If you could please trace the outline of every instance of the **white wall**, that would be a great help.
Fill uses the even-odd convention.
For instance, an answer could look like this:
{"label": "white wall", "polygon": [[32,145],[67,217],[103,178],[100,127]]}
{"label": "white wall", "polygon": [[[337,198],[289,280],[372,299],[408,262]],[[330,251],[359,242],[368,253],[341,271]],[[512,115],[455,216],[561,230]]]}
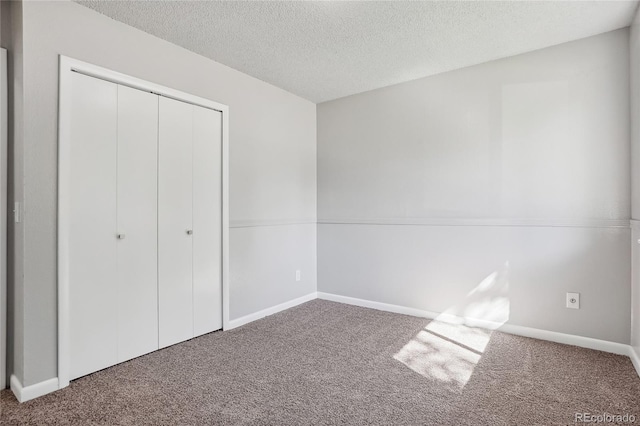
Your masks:
{"label": "white wall", "polygon": [[[578,41],[320,104],[318,108],[318,290],[325,292],[439,312],[452,309],[478,318],[504,308],[504,283],[508,282],[509,323],[625,343],[629,341],[630,256],[629,71],[629,31],[624,29]],[[501,288],[494,298],[487,296],[484,305],[466,295],[495,271],[502,281],[485,286]],[[566,291],[581,292],[582,310],[569,310],[564,307]]]}
{"label": "white wall", "polygon": [[[285,300],[280,293],[272,289],[290,285],[295,279],[295,270],[301,270],[300,282],[292,284],[299,288],[297,295],[304,295],[316,291],[316,245],[308,243],[316,239],[316,223],[284,226],[247,226],[234,229],[230,256],[234,260],[231,265],[231,275],[233,282],[230,293],[231,310],[234,314],[233,319],[256,312],[270,306],[278,305]],[[271,277],[267,281],[264,277]]]}
{"label": "white wall", "polygon": [[14,223],[11,212],[14,201],[23,199],[23,100],[23,50],[22,27],[22,2],[1,2],[2,18],[1,38],[3,46],[8,49],[8,91],[9,99],[8,118],[9,122],[8,153],[8,202],[9,210],[7,226],[7,298],[8,302],[7,335],[7,371],[22,377],[23,367],[23,351],[24,345],[22,333],[12,333],[12,330],[24,330],[24,320],[23,287],[22,283],[23,273],[23,264],[20,255],[23,251],[24,228],[21,223]]}
{"label": "white wall", "polygon": [[[314,104],[282,90],[106,17],[77,4],[66,2],[30,2],[23,2],[24,73],[24,201],[26,208],[24,226],[24,253],[20,260],[24,267],[24,282],[16,292],[23,291],[24,325],[14,329],[16,343],[23,339],[13,353],[25,358],[17,361],[24,370],[14,369],[24,387],[56,376],[56,242],[58,54],[65,55],[229,105],[230,109],[230,142],[231,294],[231,319],[303,296],[316,290],[315,270],[316,158],[316,109]],[[304,281],[295,283],[295,269],[302,269]]]}
{"label": "white wall", "polygon": [[640,14],[637,10],[630,29],[630,90],[631,96],[630,100],[631,108],[631,142],[632,206],[631,216],[632,220],[631,256],[632,262],[631,317],[631,337],[630,342],[638,357],[640,357],[640,73]]}

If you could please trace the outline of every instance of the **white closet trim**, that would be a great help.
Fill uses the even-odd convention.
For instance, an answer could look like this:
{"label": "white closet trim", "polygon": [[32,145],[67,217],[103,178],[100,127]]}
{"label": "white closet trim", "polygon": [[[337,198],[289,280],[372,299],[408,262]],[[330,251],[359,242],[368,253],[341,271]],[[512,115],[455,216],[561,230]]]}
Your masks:
{"label": "white closet trim", "polygon": [[71,75],[75,72],[145,91],[195,105],[222,112],[222,283],[222,301],[223,329],[229,329],[229,216],[228,212],[229,200],[229,110],[228,106],[200,97],[152,83],[104,68],[61,55],[59,66],[59,131],[58,198],[58,387],[63,388],[69,385],[69,333],[69,272],[68,263],[69,245],[68,241],[69,231],[70,148]]}
{"label": "white closet trim", "polygon": [[7,378],[6,374],[7,346],[7,324],[8,318],[7,314],[8,310],[7,291],[7,235],[8,231],[7,222],[7,201],[8,163],[8,153],[7,149],[8,143],[8,117],[7,112],[8,104],[7,53],[6,49],[0,48],[0,170],[2,173],[0,176],[0,222],[1,226],[0,239],[0,390],[6,387]]}

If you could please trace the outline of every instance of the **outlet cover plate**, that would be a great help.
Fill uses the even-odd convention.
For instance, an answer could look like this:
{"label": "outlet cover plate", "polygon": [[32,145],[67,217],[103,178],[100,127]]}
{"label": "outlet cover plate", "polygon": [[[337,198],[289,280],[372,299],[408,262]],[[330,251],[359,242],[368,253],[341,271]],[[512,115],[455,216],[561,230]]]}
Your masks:
{"label": "outlet cover plate", "polygon": [[580,309],[580,294],[578,293],[569,293],[569,291],[566,295],[566,307],[572,309]]}

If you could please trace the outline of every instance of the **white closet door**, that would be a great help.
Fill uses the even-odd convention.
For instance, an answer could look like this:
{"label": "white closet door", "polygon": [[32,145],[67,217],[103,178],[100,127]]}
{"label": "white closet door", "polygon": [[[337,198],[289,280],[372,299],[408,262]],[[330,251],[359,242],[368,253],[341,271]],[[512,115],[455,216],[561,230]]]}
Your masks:
{"label": "white closet door", "polygon": [[159,117],[158,232],[158,266],[159,312],[159,347],[165,347],[193,337],[192,235],[192,154],[193,120],[192,105],[163,97],[159,98]]}
{"label": "white closet door", "polygon": [[117,363],[117,280],[116,241],[116,163],[117,119],[117,85],[73,72],[72,83],[70,146],[70,206],[69,263],[70,309],[69,314],[70,336],[70,378],[74,379]]}
{"label": "white closet door", "polygon": [[193,224],[194,228],[193,239],[193,277],[194,299],[194,332],[196,336],[222,328],[221,233],[222,189],[221,151],[222,147],[222,113],[201,107],[193,106]]}
{"label": "white closet door", "polygon": [[158,349],[157,233],[157,169],[158,95],[118,85],[118,141],[117,164],[117,226],[119,238],[117,244],[118,276],[118,361],[122,362]]}

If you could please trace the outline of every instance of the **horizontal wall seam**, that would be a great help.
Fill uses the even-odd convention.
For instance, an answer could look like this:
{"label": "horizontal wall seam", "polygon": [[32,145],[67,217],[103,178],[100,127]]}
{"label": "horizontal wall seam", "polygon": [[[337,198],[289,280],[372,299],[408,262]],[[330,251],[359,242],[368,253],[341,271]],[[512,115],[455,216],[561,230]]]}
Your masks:
{"label": "horizontal wall seam", "polygon": [[419,226],[468,226],[477,227],[481,226],[492,227],[561,227],[584,228],[623,228],[627,229],[631,227],[633,222],[628,219],[503,219],[499,218],[479,219],[472,219],[462,218],[458,219],[446,218],[385,218],[379,219],[357,218],[324,218],[318,220],[318,224],[349,225],[364,225]]}
{"label": "horizontal wall seam", "polygon": [[318,220],[314,219],[276,219],[274,220],[231,220],[229,227],[232,228],[260,227],[269,226],[280,226],[299,225],[316,224]]}

